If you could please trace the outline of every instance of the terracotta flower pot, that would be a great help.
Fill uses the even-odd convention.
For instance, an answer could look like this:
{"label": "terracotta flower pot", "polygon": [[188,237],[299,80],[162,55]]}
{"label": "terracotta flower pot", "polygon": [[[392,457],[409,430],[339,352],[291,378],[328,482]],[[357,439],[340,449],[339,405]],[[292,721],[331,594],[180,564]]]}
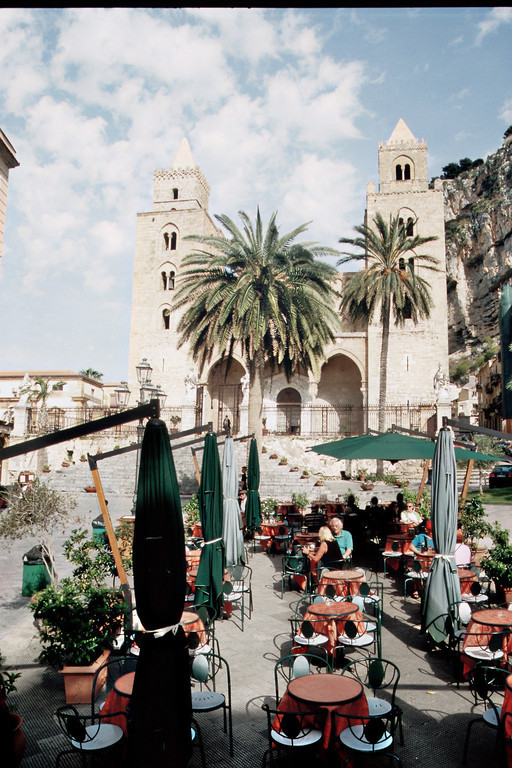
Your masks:
{"label": "terracotta flower pot", "polygon": [[[89,666],[64,666],[59,672],[64,678],[66,703],[71,704],[85,704],[91,702],[92,686],[94,676],[101,665],[108,660],[111,651],[107,649]],[[99,679],[96,688],[95,697],[103,687],[106,680],[107,670],[105,669]]]}
{"label": "terracotta flower pot", "polygon": [[26,743],[26,738],[21,728],[23,721],[22,717],[16,713],[10,712],[9,717],[13,734],[13,741],[15,765],[20,765],[22,759],[25,751]]}

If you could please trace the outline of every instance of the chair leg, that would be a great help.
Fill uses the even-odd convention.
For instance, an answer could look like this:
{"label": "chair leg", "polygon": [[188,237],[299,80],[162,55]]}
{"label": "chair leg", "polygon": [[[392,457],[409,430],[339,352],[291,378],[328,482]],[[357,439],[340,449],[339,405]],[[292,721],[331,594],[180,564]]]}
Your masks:
{"label": "chair leg", "polygon": [[195,719],[192,719],[192,724],[195,730],[199,747],[200,754],[201,760],[202,768],[206,768],[205,758],[204,745],[201,732],[199,725]]}

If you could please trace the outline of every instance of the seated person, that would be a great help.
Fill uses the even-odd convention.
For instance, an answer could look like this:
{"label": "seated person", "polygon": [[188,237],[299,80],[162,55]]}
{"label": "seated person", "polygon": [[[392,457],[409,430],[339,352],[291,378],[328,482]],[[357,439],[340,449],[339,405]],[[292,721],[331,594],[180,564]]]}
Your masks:
{"label": "seated person", "polygon": [[346,560],[351,557],[353,550],[353,538],[351,533],[343,529],[343,521],[337,517],[333,517],[330,522],[331,529],[333,536],[339,547],[341,554],[341,559]]}
{"label": "seated person", "polygon": [[409,523],[416,526],[421,523],[422,519],[421,515],[416,511],[415,506],[412,502],[407,502],[405,509],[401,513],[400,518],[401,522]]}
{"label": "seated person", "polygon": [[302,549],[303,554],[307,556],[313,568],[317,566],[324,566],[328,568],[340,561],[342,557],[340,549],[330,529],[326,526],[322,526],[319,531],[320,546],[314,551],[305,546]]}
{"label": "seated person", "polygon": [[428,520],[425,525],[425,533],[420,533],[414,538],[409,546],[409,550],[418,555],[422,555],[422,546],[426,551],[429,547],[433,548],[433,540],[430,535],[432,528],[431,522],[432,521]]}
{"label": "seated person", "polygon": [[459,529],[457,532],[457,542],[455,548],[454,556],[457,567],[462,568],[469,568],[471,561],[471,551],[468,545],[463,543],[463,532]]}

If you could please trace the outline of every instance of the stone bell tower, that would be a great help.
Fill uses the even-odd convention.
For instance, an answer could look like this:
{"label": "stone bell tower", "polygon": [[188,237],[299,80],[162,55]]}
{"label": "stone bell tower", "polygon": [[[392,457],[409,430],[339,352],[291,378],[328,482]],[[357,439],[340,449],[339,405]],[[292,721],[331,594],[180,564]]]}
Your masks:
{"label": "stone bell tower", "polygon": [[132,404],[138,399],[139,387],[136,376],[136,366],[144,356],[153,369],[152,382],[161,386],[167,394],[166,406],[181,405],[193,400],[195,394],[190,386],[190,381],[195,379],[196,367],[189,356],[186,347],[177,348],[178,336],[176,330],[179,318],[172,308],[173,293],[179,280],[182,259],[193,249],[194,243],[183,239],[189,235],[211,235],[219,233],[208,212],[210,188],[205,176],[195,163],[186,137],[182,142],[169,169],[154,170],[154,190],[152,211],[137,214],[137,222],[132,302],[128,380]]}
{"label": "stone bell tower", "polygon": [[[390,216],[400,215],[408,235],[437,236],[437,240],[420,247],[418,253],[434,256],[438,261],[438,273],[414,265],[414,269],[429,282],[434,305],[429,319],[421,320],[415,325],[412,320],[407,320],[402,328],[395,326],[392,321],[389,347],[387,397],[388,404],[406,404],[435,403],[439,398],[439,371],[448,376],[448,328],[443,193],[441,180],[437,180],[432,187],[428,182],[427,147],[425,140],[418,141],[401,118],[387,142],[379,145],[378,155],[379,171],[379,185],[377,193],[373,183],[368,183],[366,219],[369,226],[378,211],[387,222]],[[378,363],[380,355],[381,333],[378,313],[368,330],[368,404],[377,404],[379,395],[379,376]],[[414,252],[406,258],[414,259]]]}

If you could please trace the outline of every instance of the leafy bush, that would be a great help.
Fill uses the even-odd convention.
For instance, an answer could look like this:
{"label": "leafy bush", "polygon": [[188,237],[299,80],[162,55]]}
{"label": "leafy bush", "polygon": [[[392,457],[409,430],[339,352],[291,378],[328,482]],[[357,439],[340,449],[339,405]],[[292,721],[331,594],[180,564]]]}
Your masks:
{"label": "leafy bush", "polygon": [[200,521],[199,503],[197,494],[194,494],[189,501],[183,508],[183,511],[186,516],[188,523],[192,523]]}
{"label": "leafy bush", "polygon": [[509,531],[502,528],[498,522],[495,522],[490,531],[490,535],[493,540],[493,545],[489,550],[488,554],[482,559],[482,565],[487,576],[503,587],[512,587],[512,545],[510,544]]}
{"label": "leafy bush", "polygon": [[296,504],[300,509],[304,509],[308,506],[309,500],[307,494],[303,493],[297,493],[293,492],[291,497],[292,503]]}
{"label": "leafy bush", "polygon": [[479,497],[475,497],[460,505],[458,515],[458,523],[463,532],[464,540],[475,545],[478,540],[490,534],[491,530],[491,524],[485,519],[486,515],[482,501]]}

